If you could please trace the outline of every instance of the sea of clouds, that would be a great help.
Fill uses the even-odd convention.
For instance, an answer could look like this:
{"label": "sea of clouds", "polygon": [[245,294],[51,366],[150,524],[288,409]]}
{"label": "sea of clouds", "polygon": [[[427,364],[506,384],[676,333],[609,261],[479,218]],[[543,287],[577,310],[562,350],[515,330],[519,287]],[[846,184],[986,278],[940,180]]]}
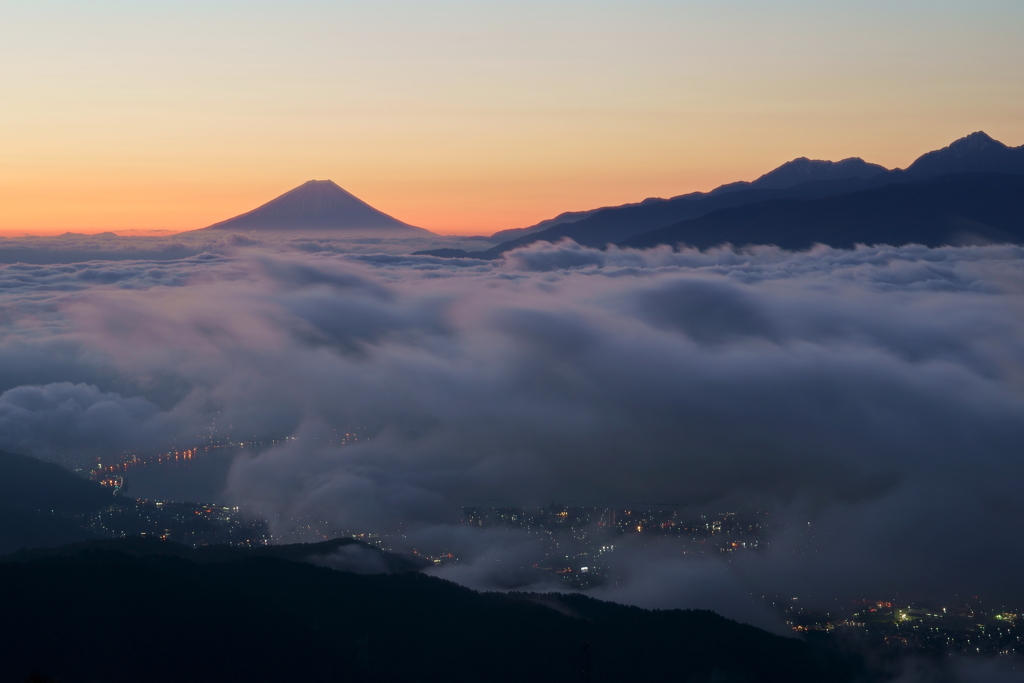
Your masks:
{"label": "sea of clouds", "polygon": [[[538,243],[495,261],[316,250],[222,238],[215,249],[183,257],[0,266],[0,448],[52,459],[195,444],[215,423],[241,440],[295,437],[287,443],[234,461],[225,495],[282,528],[303,516],[327,517],[343,528],[385,532],[400,528],[412,538],[458,549],[466,559],[441,574],[475,587],[510,587],[495,566],[529,540],[457,524],[466,500],[497,499],[528,505],[553,501],[672,501],[697,509],[765,509],[773,512],[773,540],[768,552],[689,560],[671,547],[639,547],[620,561],[628,581],[603,595],[644,606],[707,607],[765,625],[748,596],[772,593],[847,599],[880,595],[944,599],[983,594],[993,601],[1024,602],[1024,556],[1024,247],[816,249],[796,254],[769,247],[699,251],[593,249]],[[339,429],[374,435],[354,445],[330,445]]]}

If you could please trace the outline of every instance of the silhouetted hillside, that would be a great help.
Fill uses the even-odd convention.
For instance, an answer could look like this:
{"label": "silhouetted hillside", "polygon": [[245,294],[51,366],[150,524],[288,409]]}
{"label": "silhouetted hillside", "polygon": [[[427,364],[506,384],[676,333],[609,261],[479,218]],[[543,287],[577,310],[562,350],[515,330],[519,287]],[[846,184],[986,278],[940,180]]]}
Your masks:
{"label": "silhouetted hillside", "polygon": [[[556,242],[567,237],[584,246],[603,248],[609,243],[656,244],[662,242],[633,237],[727,209],[777,200],[808,200],[873,188],[961,173],[1024,173],[1024,146],[1011,148],[991,138],[983,132],[975,132],[942,149],[922,155],[906,170],[887,170],[882,166],[851,157],[838,162],[812,160],[802,157],[786,163],[751,182],[738,182],[724,185],[708,193],[694,193],[667,199],[648,199],[643,202],[573,214],[571,221],[558,223],[541,230],[531,229],[486,251],[474,252],[451,250],[417,252],[448,257],[498,258],[507,251],[539,241]],[[920,216],[923,221],[928,214],[928,207],[921,207]],[[736,215],[753,215],[738,211]],[[905,229],[915,230],[909,223]]]}
{"label": "silhouetted hillside", "polygon": [[649,683],[688,681],[838,682],[855,680],[857,666],[826,649],[742,625],[705,611],[650,611],[574,596],[483,594],[423,574],[359,575],[268,557],[199,563],[176,557],[93,550],[70,555],[0,563],[0,582],[5,617],[0,623],[6,656],[0,659],[0,678],[21,681],[35,668],[65,683],[205,680],[246,682],[306,680],[353,681],[436,681],[448,683],[577,681],[582,677],[584,641],[589,641],[593,682],[634,681]]}
{"label": "silhouetted hillside", "polygon": [[467,257],[487,259],[499,258],[505,252],[539,241],[557,242],[567,237],[585,246],[601,248],[657,228],[725,208],[774,199],[794,197],[818,197],[870,186],[871,180],[853,178],[809,182],[787,189],[753,189],[745,182],[729,190],[710,193],[695,193],[670,199],[648,199],[641,203],[596,210],[590,215],[577,221],[564,223],[505,242],[485,251],[473,252],[450,249],[427,250],[414,253],[446,257]]}
{"label": "silhouetted hillside", "polygon": [[430,565],[427,561],[411,556],[386,552],[351,537],[338,538],[320,542],[277,545],[236,546],[221,544],[193,548],[185,545],[152,537],[133,537],[98,539],[56,547],[43,547],[21,550],[2,558],[7,561],[24,562],[49,558],[78,556],[85,552],[98,551],[117,551],[139,557],[159,555],[175,557],[199,563],[215,563],[252,558],[271,558],[298,562],[319,561],[335,554],[342,549],[356,549],[379,557],[381,561],[373,566],[383,573],[398,573],[421,570]]}
{"label": "silhouetted hillside", "polygon": [[112,502],[112,495],[100,485],[85,479],[57,465],[26,456],[0,451],[0,554],[12,552],[21,548],[60,545],[94,538],[94,535],[69,516],[96,510]]}
{"label": "silhouetted hillside", "polygon": [[536,224],[522,228],[516,228],[501,230],[490,235],[491,241],[506,241],[519,238],[525,235],[543,230],[561,224],[576,222],[602,209],[592,209],[583,211],[572,211],[564,212],[553,218],[540,221]]}
{"label": "silhouetted hillside", "polygon": [[61,514],[16,508],[0,504],[0,555],[12,552],[24,548],[51,547],[93,539],[97,536],[84,528],[75,520]]}
{"label": "silhouetted hillside", "polygon": [[602,248],[608,244],[618,242],[640,233],[723,208],[758,201],[762,201],[780,196],[780,190],[740,190],[718,195],[696,193],[671,199],[649,199],[639,204],[601,209],[586,218],[570,223],[564,223],[505,242],[482,252],[468,255],[487,259],[496,258],[507,251],[539,241],[556,242],[568,237],[581,245]]}
{"label": "silhouetted hillside", "polygon": [[971,173],[954,175],[913,183],[902,183],[812,200],[786,199],[752,204],[723,210],[634,237],[621,243],[624,247],[647,248],[662,244],[695,246],[702,249],[726,243],[738,246],[753,244],[772,244],[788,249],[807,249],[817,242],[844,249],[863,244],[902,245],[912,243],[935,246],[993,242],[1024,243],[1024,175]]}
{"label": "silhouetted hillside", "polygon": [[1024,174],[1024,145],[1012,148],[979,131],[971,134],[952,143],[945,148],[924,154],[904,171],[894,171],[891,175],[905,174],[908,178],[918,179],[934,177],[949,174],[974,172]]}
{"label": "silhouetted hillside", "polygon": [[783,189],[810,182],[852,179],[868,179],[887,173],[888,169],[880,165],[866,162],[859,158],[848,158],[838,162],[819,160],[812,160],[805,157],[800,157],[784,164],[760,177],[748,185],[756,189]]}
{"label": "silhouetted hillside", "polygon": [[110,502],[111,494],[100,485],[77,475],[58,465],[27,456],[0,451],[0,501],[7,506],[24,509],[53,511],[74,514],[95,510]]}

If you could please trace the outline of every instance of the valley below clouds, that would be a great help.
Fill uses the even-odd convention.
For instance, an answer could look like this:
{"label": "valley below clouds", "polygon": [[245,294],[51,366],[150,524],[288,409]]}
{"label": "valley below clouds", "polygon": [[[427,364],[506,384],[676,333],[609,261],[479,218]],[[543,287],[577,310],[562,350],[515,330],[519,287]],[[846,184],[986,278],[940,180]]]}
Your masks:
{"label": "valley below clouds", "polygon": [[[671,546],[638,548],[623,561],[628,582],[606,596],[646,606],[707,607],[763,624],[743,603],[753,594],[797,592],[842,599],[897,593],[908,598],[983,593],[996,600],[1024,600],[1018,573],[1024,554],[1020,484],[1024,477],[1024,249],[1012,246],[816,248],[799,254],[770,247],[700,251],[597,249],[539,242],[492,262],[280,243],[269,245],[229,236],[192,253],[155,255],[124,242],[117,260],[0,265],[0,449],[66,462],[110,452],[189,448],[215,427],[240,442],[290,438],[276,446],[236,457],[223,496],[282,529],[308,515],[324,516],[342,528],[407,535],[414,544],[434,541],[461,549],[467,561],[439,574],[478,588],[503,588],[492,561],[516,553],[521,539],[458,525],[462,507],[469,500],[501,500],[537,506],[553,501],[671,501],[693,509],[762,509],[773,513],[771,545],[765,552],[693,561]],[[331,439],[341,431],[367,436],[340,447]]]}

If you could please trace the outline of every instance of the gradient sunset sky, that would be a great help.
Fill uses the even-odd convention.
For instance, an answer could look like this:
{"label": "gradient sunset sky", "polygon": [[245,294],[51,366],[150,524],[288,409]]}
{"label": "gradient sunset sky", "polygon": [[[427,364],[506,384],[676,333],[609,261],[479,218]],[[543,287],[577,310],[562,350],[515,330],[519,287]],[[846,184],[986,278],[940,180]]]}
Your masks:
{"label": "gradient sunset sky", "polygon": [[328,1],[0,0],[0,234],[139,229],[190,230],[244,212],[309,179],[329,179],[402,221],[443,233],[487,234],[575,210],[708,189],[733,180],[750,179],[796,156],[831,159],[855,156],[893,167],[978,129],[1010,145],[1024,144],[1024,3],[1019,0],[809,2],[689,1]]}

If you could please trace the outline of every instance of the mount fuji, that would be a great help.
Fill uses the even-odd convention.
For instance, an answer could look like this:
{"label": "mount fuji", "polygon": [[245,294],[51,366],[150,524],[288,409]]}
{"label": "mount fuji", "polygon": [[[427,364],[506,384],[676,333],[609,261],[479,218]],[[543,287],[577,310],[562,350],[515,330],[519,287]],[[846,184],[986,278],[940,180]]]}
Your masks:
{"label": "mount fuji", "polygon": [[273,232],[327,232],[368,233],[391,236],[426,236],[434,234],[424,229],[412,226],[396,219],[376,209],[359,199],[330,180],[310,180],[253,210],[207,227],[201,230],[218,230]]}

